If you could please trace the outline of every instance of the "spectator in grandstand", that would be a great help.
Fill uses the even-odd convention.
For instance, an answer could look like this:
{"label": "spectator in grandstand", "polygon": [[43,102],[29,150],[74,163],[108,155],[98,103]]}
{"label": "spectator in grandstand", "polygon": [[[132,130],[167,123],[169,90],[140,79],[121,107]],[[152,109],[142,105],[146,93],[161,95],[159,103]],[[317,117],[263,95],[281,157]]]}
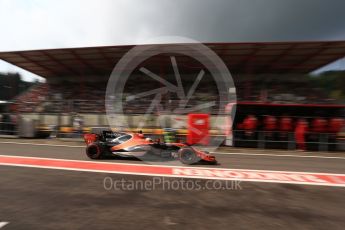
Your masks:
{"label": "spectator in grandstand", "polygon": [[295,135],[296,145],[297,149],[301,151],[305,151],[306,149],[305,138],[306,140],[306,133],[308,129],[308,124],[306,120],[304,119],[300,119],[297,124],[295,130]]}

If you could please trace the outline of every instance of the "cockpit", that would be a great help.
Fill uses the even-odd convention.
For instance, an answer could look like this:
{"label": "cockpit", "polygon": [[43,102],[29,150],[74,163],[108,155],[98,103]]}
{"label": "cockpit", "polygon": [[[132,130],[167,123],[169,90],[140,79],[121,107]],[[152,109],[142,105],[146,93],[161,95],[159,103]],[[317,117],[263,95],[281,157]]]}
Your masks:
{"label": "cockpit", "polygon": [[132,136],[127,134],[122,136],[121,136],[113,139],[108,142],[110,142],[115,145],[118,145],[123,143],[131,139],[132,137]]}
{"label": "cockpit", "polygon": [[102,137],[104,141],[113,144],[111,145],[116,145],[121,144],[131,139],[132,137],[132,136],[126,133],[120,133],[109,131],[103,131],[102,133]]}

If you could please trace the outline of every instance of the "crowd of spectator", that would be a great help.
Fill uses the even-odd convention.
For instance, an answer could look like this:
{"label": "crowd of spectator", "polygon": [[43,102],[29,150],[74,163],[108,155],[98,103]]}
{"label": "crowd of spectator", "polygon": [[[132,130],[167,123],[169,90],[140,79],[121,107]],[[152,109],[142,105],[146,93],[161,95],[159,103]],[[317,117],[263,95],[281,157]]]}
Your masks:
{"label": "crowd of spectator", "polygon": [[40,83],[38,83],[30,88],[26,91],[18,95],[13,101],[14,103],[10,105],[10,110],[16,112],[40,112],[44,110],[41,106],[46,100],[50,92],[48,84]]}
{"label": "crowd of spectator", "polygon": [[267,103],[290,104],[332,104],[339,103],[338,101],[331,97],[323,90],[319,88],[315,88],[308,86],[308,84],[297,82],[278,82],[266,84],[256,81],[254,81],[249,84],[245,82],[240,82],[236,84],[237,92],[237,101],[253,101]]}
{"label": "crowd of spectator", "polygon": [[[59,84],[47,84],[41,83],[32,87],[27,91],[23,93],[14,100],[13,109],[20,112],[47,112],[52,113],[67,112],[90,113],[105,113],[105,102],[106,82],[73,83],[63,82]],[[237,101],[243,101],[267,103],[290,104],[329,104],[338,103],[333,99],[329,98],[323,90],[315,88],[311,88],[307,85],[297,81],[285,82],[274,81],[270,82],[261,82],[256,80],[254,81],[235,81]],[[127,82],[123,94],[123,106],[125,113],[143,113],[151,104],[153,97],[141,97],[134,100],[126,100],[134,95],[156,89],[163,86],[158,84],[154,85],[148,81],[139,80]],[[200,82],[197,89],[185,108],[192,108],[197,105],[208,102],[215,102],[214,106],[210,108],[207,112],[214,113],[222,109],[226,103],[219,102],[220,99],[216,84],[207,82]],[[175,93],[162,93],[162,106],[171,111],[176,111],[181,102]],[[191,88],[192,82],[184,88],[186,93]]]}

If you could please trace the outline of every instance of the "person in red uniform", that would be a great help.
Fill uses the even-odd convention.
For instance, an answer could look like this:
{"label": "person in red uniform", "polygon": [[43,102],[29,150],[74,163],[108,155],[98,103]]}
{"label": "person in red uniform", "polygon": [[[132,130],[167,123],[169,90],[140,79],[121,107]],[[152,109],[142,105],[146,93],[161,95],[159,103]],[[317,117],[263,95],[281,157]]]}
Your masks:
{"label": "person in red uniform", "polygon": [[286,116],[285,116],[281,118],[280,123],[280,130],[284,132],[290,132],[292,129],[292,119],[290,117]]}
{"label": "person in red uniform", "polygon": [[280,137],[282,140],[286,140],[288,137],[288,133],[292,131],[293,126],[292,125],[292,121],[291,117],[289,117],[285,115],[280,119],[279,129],[280,131]]}
{"label": "person in red uniform", "polygon": [[320,117],[316,118],[312,121],[312,131],[318,133],[325,133],[327,130],[327,121],[324,119]]}
{"label": "person in red uniform", "polygon": [[243,128],[245,131],[245,136],[248,137],[253,137],[257,128],[258,123],[257,118],[253,115],[249,115],[244,119],[243,124]]}
{"label": "person in red uniform", "polygon": [[306,120],[304,119],[300,119],[297,124],[297,125],[295,129],[295,136],[297,148],[298,150],[305,151],[306,149],[305,140],[305,136],[308,129],[308,124]]}
{"label": "person in red uniform", "polygon": [[264,120],[264,130],[266,131],[265,136],[269,138],[269,139],[273,139],[274,135],[274,131],[276,130],[277,126],[277,120],[274,116],[268,115],[267,115]]}
{"label": "person in red uniform", "polygon": [[333,134],[337,134],[341,130],[345,123],[344,119],[340,118],[332,118],[329,123],[328,129],[328,133],[329,132]]}
{"label": "person in red uniform", "polygon": [[313,142],[322,142],[326,141],[325,138],[325,133],[327,133],[327,122],[324,118],[318,117],[316,118],[314,118],[311,124],[312,128],[311,129],[312,134],[310,137]]}
{"label": "person in red uniform", "polygon": [[331,118],[329,122],[328,129],[327,128],[328,134],[328,142],[330,143],[329,147],[331,150],[335,150],[337,141],[337,136],[340,131],[341,133],[341,131],[345,124],[345,120],[341,118]]}

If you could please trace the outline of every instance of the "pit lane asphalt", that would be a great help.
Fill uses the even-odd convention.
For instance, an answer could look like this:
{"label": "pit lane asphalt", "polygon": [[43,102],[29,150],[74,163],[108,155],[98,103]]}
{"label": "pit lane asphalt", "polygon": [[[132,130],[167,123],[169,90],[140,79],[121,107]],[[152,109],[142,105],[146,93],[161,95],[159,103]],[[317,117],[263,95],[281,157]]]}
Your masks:
{"label": "pit lane asphalt", "polygon": [[[223,148],[221,150],[217,150],[222,154],[215,154],[220,165],[210,166],[205,167],[215,167],[239,169],[275,170],[280,171],[316,172],[345,174],[345,153],[320,153],[316,152],[312,153],[301,153],[285,151],[285,154],[281,154],[281,151],[267,150],[266,152],[262,151],[257,155],[257,151],[248,149],[244,151],[235,153],[236,149],[227,150]],[[9,141],[5,140],[0,140],[0,155],[29,156],[36,157],[81,160],[89,161],[90,160],[85,154],[85,146],[81,144],[69,143],[63,145],[49,142],[45,143],[33,143],[33,144],[22,142],[15,144],[14,140]],[[128,163],[144,163],[134,159],[122,159],[114,158],[101,161]],[[302,157],[310,155],[314,156],[316,157]],[[337,157],[335,158],[323,158],[325,157]],[[258,155],[268,153],[268,155]],[[231,154],[226,154],[227,151]]]}
{"label": "pit lane asphalt", "polygon": [[[152,189],[141,190],[105,189],[103,183],[105,177],[109,176],[111,180],[141,181],[146,180],[152,180],[152,177],[141,176],[69,171],[5,166],[0,166],[1,183],[0,190],[0,221],[10,222],[2,229],[6,230],[15,229],[35,230],[40,229],[156,229],[285,229],[343,229],[345,222],[345,188],[320,186],[308,186],[281,184],[241,182],[240,186],[233,186],[234,190],[200,190],[168,189],[161,184]],[[204,180],[190,179],[188,183],[199,183],[203,186]],[[169,181],[176,180],[172,178],[164,178]]]}
{"label": "pit lane asphalt", "polygon": [[[5,221],[10,223],[2,229],[134,229],[278,229],[342,229],[345,224],[345,188],[333,187],[263,183],[241,182],[240,186],[232,189],[218,190],[214,189],[204,190],[164,189],[162,184],[157,185],[155,189],[137,190],[112,189],[108,190],[104,188],[104,178],[110,177],[112,181],[125,179],[127,181],[135,181],[152,180],[152,177],[143,176],[112,174],[4,166],[0,166],[0,222]],[[285,152],[298,157],[232,155],[218,154],[217,157],[222,165],[213,167],[255,169],[318,172],[344,173],[344,160],[338,159],[300,158],[296,152]],[[0,143],[0,154],[5,155],[31,156],[40,157],[85,160],[90,160],[85,156],[83,147],[66,147],[60,146]],[[133,163],[133,160],[105,160],[111,162]],[[201,183],[202,188],[206,180],[189,179],[194,183]],[[343,154],[329,154],[340,158]],[[246,150],[241,152],[246,153],[255,151]],[[164,178],[169,181],[176,180],[172,178]],[[328,156],[327,152],[321,156]]]}

